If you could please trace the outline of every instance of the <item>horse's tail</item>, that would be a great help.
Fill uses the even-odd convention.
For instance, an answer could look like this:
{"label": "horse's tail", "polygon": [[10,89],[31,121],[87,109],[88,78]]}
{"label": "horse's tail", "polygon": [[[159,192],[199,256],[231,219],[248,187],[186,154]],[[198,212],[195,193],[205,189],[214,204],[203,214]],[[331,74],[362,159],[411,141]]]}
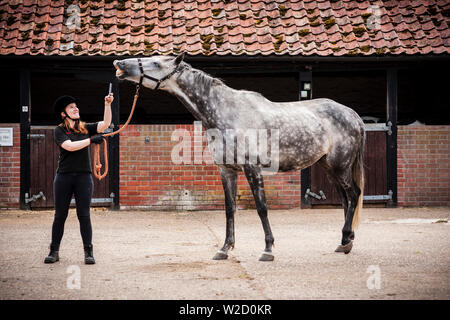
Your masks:
{"label": "horse's tail", "polygon": [[360,145],[357,155],[352,167],[353,179],[356,184],[359,188],[361,192],[358,199],[356,208],[355,209],[353,218],[352,223],[352,228],[353,230],[358,227],[359,223],[359,215],[362,209],[363,204],[364,184],[364,165],[363,158],[364,154],[365,136],[365,132],[363,128]]}

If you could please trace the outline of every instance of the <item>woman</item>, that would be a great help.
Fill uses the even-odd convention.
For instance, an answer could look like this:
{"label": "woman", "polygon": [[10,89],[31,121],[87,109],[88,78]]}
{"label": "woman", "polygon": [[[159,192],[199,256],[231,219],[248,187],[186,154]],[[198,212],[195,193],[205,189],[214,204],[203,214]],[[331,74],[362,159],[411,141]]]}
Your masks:
{"label": "woman", "polygon": [[96,123],[86,123],[81,121],[76,98],[69,96],[61,96],[54,102],[54,109],[57,116],[62,123],[57,126],[54,131],[54,139],[60,150],[60,154],[54,184],[55,214],[52,229],[52,237],[49,255],[45,258],[44,263],[53,263],[59,260],[59,247],[64,231],[64,226],[68,213],[72,194],[75,198],[77,215],[80,225],[80,230],[84,247],[86,264],[94,264],[92,240],[92,230],[90,218],[90,206],[93,190],[92,172],[88,146],[92,143],[101,144],[104,138],[94,134],[101,133],[111,125],[111,104],[114,100],[111,92],[105,99],[104,120]]}

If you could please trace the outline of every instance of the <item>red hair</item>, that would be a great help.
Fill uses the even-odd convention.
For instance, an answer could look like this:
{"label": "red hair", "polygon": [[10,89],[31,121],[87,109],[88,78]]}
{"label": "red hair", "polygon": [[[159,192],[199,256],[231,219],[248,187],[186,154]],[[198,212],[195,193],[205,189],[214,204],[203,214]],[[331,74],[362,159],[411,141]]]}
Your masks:
{"label": "red hair", "polygon": [[70,125],[70,123],[68,119],[66,118],[64,118],[63,123],[62,123],[59,125],[65,127],[68,131],[71,130],[75,132],[76,133],[88,134],[88,132],[86,128],[85,127],[85,122],[78,120],[74,121],[75,123],[73,129]]}

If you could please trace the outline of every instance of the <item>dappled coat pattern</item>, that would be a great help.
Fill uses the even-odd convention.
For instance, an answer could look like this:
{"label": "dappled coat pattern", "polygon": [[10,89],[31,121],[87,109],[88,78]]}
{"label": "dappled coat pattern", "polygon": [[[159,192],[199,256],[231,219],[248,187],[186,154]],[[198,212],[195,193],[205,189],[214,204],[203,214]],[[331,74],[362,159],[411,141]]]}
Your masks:
{"label": "dappled coat pattern", "polygon": [[[224,244],[213,259],[226,259],[228,250],[234,247],[234,215],[236,207],[237,173],[243,171],[250,186],[264,231],[266,246],[260,260],[265,261],[272,261],[274,257],[272,250],[274,239],[269,222],[264,188],[263,173],[267,165],[260,161],[249,161],[253,155],[256,160],[265,153],[260,147],[259,137],[255,140],[259,147],[245,150],[247,156],[238,159],[239,145],[233,142],[241,140],[241,132],[248,132],[248,129],[269,131],[277,136],[275,145],[271,144],[270,161],[279,163],[271,172],[297,170],[305,168],[317,162],[322,166],[339,193],[344,208],[345,218],[341,243],[336,251],[349,253],[355,236],[354,231],[362,204],[364,181],[363,156],[365,137],[364,123],[355,111],[330,99],[276,103],[255,92],[230,88],[221,81],[191,66],[183,61],[184,53],[177,57],[167,56],[155,56],[148,58],[132,58],[113,61],[118,79],[131,81],[151,89],[160,89],[168,92],[177,97],[192,114],[199,120],[206,129],[215,130],[217,137],[224,142],[226,153],[231,155],[230,161],[219,162],[222,148],[215,145],[212,149],[213,160],[218,164],[225,195],[226,217],[226,238]],[[245,143],[240,147],[246,149]]]}

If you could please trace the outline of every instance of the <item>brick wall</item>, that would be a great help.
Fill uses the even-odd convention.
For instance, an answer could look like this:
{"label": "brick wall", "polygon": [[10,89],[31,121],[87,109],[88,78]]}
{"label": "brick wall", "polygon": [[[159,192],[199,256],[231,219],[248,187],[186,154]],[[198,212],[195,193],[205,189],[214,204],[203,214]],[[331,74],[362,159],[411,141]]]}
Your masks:
{"label": "brick wall", "polygon": [[0,146],[0,208],[19,208],[20,184],[20,124],[0,124],[0,127],[6,127],[13,128],[13,146]]}
{"label": "brick wall", "polygon": [[[130,125],[120,137],[120,201],[121,207],[139,207],[155,209],[186,209],[191,210],[224,209],[224,195],[221,180],[217,166],[213,164],[173,164],[170,154],[179,141],[171,141],[172,133],[176,130],[184,130],[186,134],[192,138],[191,159],[193,163],[196,156],[201,156],[201,149],[205,150],[205,160],[212,160],[205,141],[194,141],[194,137],[201,137],[201,135],[194,135],[194,125]],[[265,190],[269,208],[278,209],[294,208],[300,206],[300,172],[293,172],[265,177]],[[251,191],[242,172],[238,181],[237,204],[239,208],[253,208],[254,204]]]}
{"label": "brick wall", "polygon": [[[122,207],[161,209],[193,209],[200,210],[224,208],[224,196],[218,170],[215,165],[196,164],[188,165],[171,163],[171,152],[177,142],[171,141],[172,132],[177,129],[184,129],[193,136],[194,125],[131,125],[120,137],[120,201]],[[450,152],[449,148],[450,134],[450,126],[398,126],[398,196],[399,206],[450,206]],[[20,124],[0,124],[0,127],[14,127],[14,147],[0,147],[0,208],[19,208],[20,176]],[[300,206],[300,172],[294,172],[265,177],[265,186],[269,209],[296,208]],[[238,207],[243,208],[253,208],[254,204],[250,189],[243,174],[240,173],[238,183]]]}
{"label": "brick wall", "polygon": [[449,146],[450,136],[450,126],[398,126],[398,202],[399,206],[450,206],[450,150]]}

